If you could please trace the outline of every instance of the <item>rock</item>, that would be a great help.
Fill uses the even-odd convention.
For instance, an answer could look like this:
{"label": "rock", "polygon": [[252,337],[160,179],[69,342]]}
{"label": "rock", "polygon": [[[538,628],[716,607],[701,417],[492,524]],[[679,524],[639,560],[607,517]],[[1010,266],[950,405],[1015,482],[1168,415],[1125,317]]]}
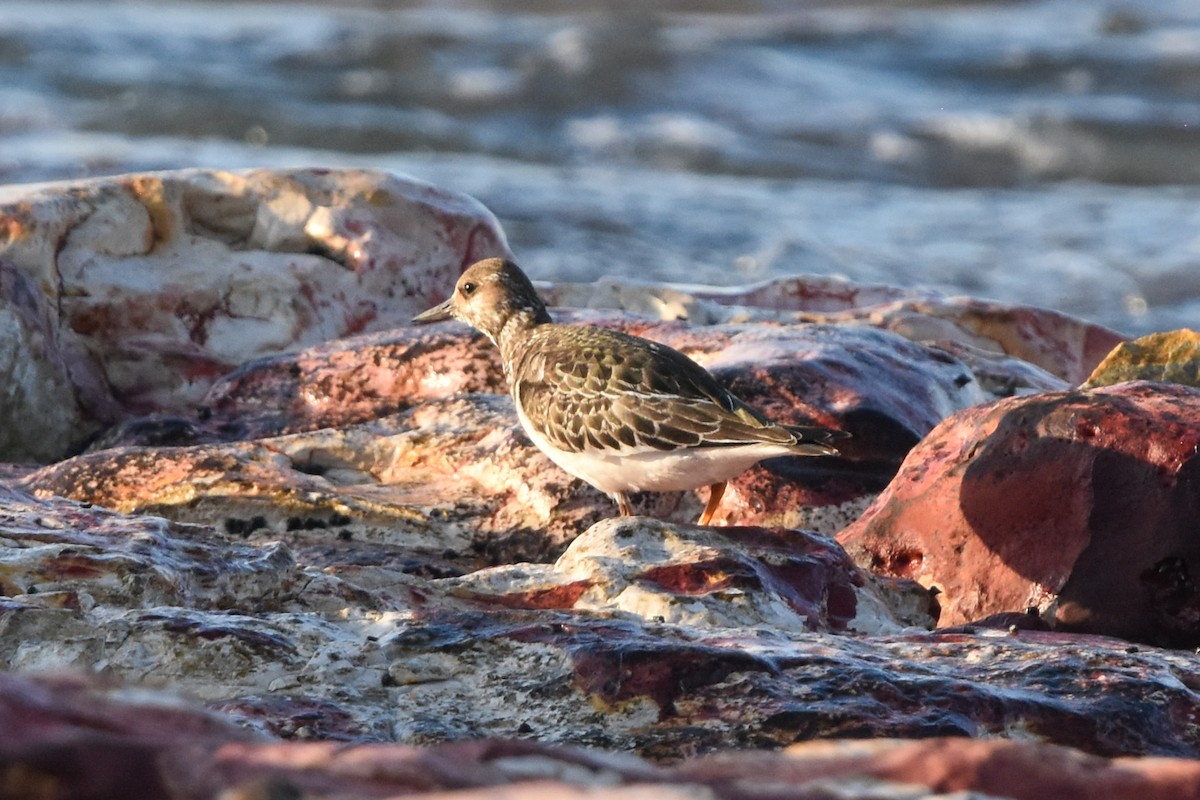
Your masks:
{"label": "rock", "polygon": [[365,550],[363,558],[403,558],[415,569],[441,570],[448,550],[460,571],[506,562],[553,559],[583,528],[612,513],[612,501],[558,469],[519,433],[507,395],[475,394],[421,404],[400,413],[359,424],[249,440],[178,446],[123,446],[88,453],[30,472],[19,485],[40,497],[67,497],[122,511],[157,514],[181,521],[207,525],[258,542],[286,536],[297,547]]}
{"label": "rock", "polygon": [[[203,527],[183,525],[152,517],[129,517],[96,507],[55,499],[40,501],[6,486],[0,486],[0,535],[5,546],[0,549],[0,594],[11,603],[86,611],[98,605],[134,609],[175,606],[215,609],[254,605],[259,598],[288,591],[295,578],[295,563],[289,550],[276,542],[257,547],[230,543]],[[12,641],[11,657],[19,658],[28,645],[20,640]]]}
{"label": "rock", "polygon": [[[1125,767],[1103,759],[1128,755],[1200,757],[1200,664],[1189,654],[1072,631],[1106,631],[1174,645],[1194,634],[1193,554],[1182,519],[1194,518],[1192,391],[1145,384],[1063,393],[1109,333],[1055,314],[872,287],[787,282],[743,293],[641,294],[641,303],[677,303],[697,326],[605,310],[558,309],[559,319],[610,325],[682,348],[753,404],[783,422],[824,424],[850,431],[842,458],[771,459],[730,484],[722,528],[694,527],[700,499],[692,493],[638,496],[635,507],[654,516],[614,519],[611,501],[552,465],[519,431],[493,345],[460,326],[387,328],[444,296],[463,261],[506,249],[492,218],[470,201],[376,173],[181,173],[44,188],[6,206],[0,268],[0,358],[21,380],[2,445],[53,464],[0,464],[0,667],[12,674],[66,669],[104,679],[0,676],[0,783],[30,797],[81,776],[120,795],[124,768],[147,797],[181,789],[184,797],[377,796],[448,790],[601,792],[604,785],[651,793],[733,793],[801,765],[841,776],[825,755],[767,754],[743,776],[695,755],[843,737],[980,737],[980,746],[933,738],[925,749],[841,745],[839,758],[889,791],[996,789],[984,764],[1022,770],[1032,749],[985,740],[1013,736],[1080,749],[1047,751],[1064,770],[1029,774],[1084,795]],[[989,538],[933,543],[919,565],[866,536],[846,540],[860,558],[878,550],[881,575],[857,567],[832,537],[880,492],[933,475],[971,448],[945,436],[944,417],[981,424],[972,458],[994,466],[970,475],[971,501],[954,507]],[[127,724],[161,683],[201,702],[204,723],[153,716],[144,735]],[[1032,549],[1004,550],[995,537],[1045,520],[1063,522]],[[1190,773],[1149,766],[1136,789],[1189,786]],[[62,452],[109,421],[119,423],[69,459]],[[1039,470],[1067,463],[1067,478],[1025,469],[1023,440]],[[978,559],[1000,546],[986,575],[951,552]],[[53,407],[22,428],[21,403]],[[554,744],[623,750],[657,761],[558,747]],[[912,520],[933,537],[941,520]],[[1085,504],[1073,476],[1087,476]]]}
{"label": "rock", "polygon": [[396,732],[407,742],[525,734],[538,740],[592,745],[666,759],[736,747],[776,747],[811,739],[851,737],[1001,736],[1018,730],[1041,741],[1069,744],[1100,754],[1145,753],[1192,755],[1200,752],[1200,741],[1174,715],[1198,710],[1196,695],[1182,686],[1167,691],[1173,681],[1189,680],[1197,666],[1185,655],[1150,650],[1135,662],[1123,642],[1018,634],[911,634],[860,638],[816,633],[790,634],[763,627],[755,629],[710,629],[638,623],[623,616],[602,616],[525,611],[430,615],[382,640],[403,704],[425,711]]}
{"label": "rock", "polygon": [[0,363],[16,383],[0,418],[0,450],[9,460],[57,458],[97,430],[132,414],[189,409],[217,379],[247,359],[355,333],[396,326],[441,297],[464,266],[481,257],[508,254],[503,235],[491,213],[470,198],[386,173],[318,170],[229,172],[189,170],[0,190]]}
{"label": "rock", "polygon": [[32,679],[0,673],[0,775],[4,775],[0,795],[15,798],[53,797],[71,800],[78,798],[175,798],[184,771],[168,762],[184,763],[188,754],[208,760],[219,747],[242,744],[258,738],[221,716],[204,710],[176,694],[136,689],[95,676],[71,675],[42,675]]}
{"label": "rock", "polygon": [[0,675],[0,765],[6,796],[77,798],[217,797],[240,800],[302,796],[314,800],[408,796],[487,800],[516,797],[575,798],[805,798],[833,796],[855,800],[898,800],[954,794],[1034,800],[1050,796],[1088,800],[1188,800],[1200,793],[1200,766],[1193,759],[1105,757],[1033,742],[934,737],[911,741],[893,739],[825,741],[793,745],[780,752],[745,750],[657,763],[626,754],[513,739],[486,739],[429,746],[264,741],[234,727],[170,692],[130,689],[95,677],[44,676],[33,679]]}
{"label": "rock", "polygon": [[679,349],[708,369],[745,400],[781,422],[795,424],[810,422],[846,429],[853,437],[837,444],[854,461],[899,462],[913,445],[939,422],[954,411],[989,400],[969,368],[945,351],[916,344],[899,336],[867,328],[820,325],[745,324],[692,328],[677,323],[638,326],[632,331]]}
{"label": "rock", "polygon": [[723,288],[650,284],[602,279],[595,284],[559,284],[540,287],[552,304],[594,308],[620,308],[664,319],[685,319],[695,325],[761,320],[876,326],[921,343],[933,343],[953,349],[964,347],[977,351],[979,359],[988,354],[997,363],[992,372],[1012,372],[1010,393],[1032,379],[1034,388],[1066,388],[1043,385],[1048,376],[1017,365],[1020,360],[1072,385],[1079,384],[1123,337],[1108,329],[1052,310],[958,297],[947,297],[937,292],[855,284],[833,277],[801,275],[748,286]]}
{"label": "rock", "polygon": [[[838,426],[843,421],[862,440],[845,443],[858,460],[899,461],[911,446],[948,414],[992,397],[975,382],[972,370],[942,349],[921,346],[896,336],[868,329],[762,323],[692,328],[676,323],[660,323],[626,315],[558,311],[560,321],[604,325],[666,343],[701,363],[747,400],[780,421]],[[205,401],[205,415],[227,425],[236,420],[264,420],[253,434],[264,435],[360,421],[393,409],[398,402],[409,404],[465,392],[508,392],[494,346],[460,324],[452,323],[343,339],[302,351],[251,362],[214,385]]]}
{"label": "rock", "polygon": [[[433,467],[421,475],[420,496],[461,497],[461,470],[480,475],[474,464],[490,464],[488,491],[515,498],[521,472],[558,500],[528,520],[526,510],[499,504],[527,530],[538,530],[554,519],[574,526],[579,508],[588,514],[585,525],[611,513],[612,501],[557,470],[526,441],[508,401],[494,396],[508,392],[494,346],[462,325],[442,325],[358,336],[251,362],[214,385],[197,415],[131,419],[99,439],[94,448],[184,446],[338,428],[320,435],[323,462],[300,470],[350,467],[403,503],[403,472],[386,467],[390,448],[403,442],[407,461]],[[847,459],[777,459],[744,474],[730,485],[719,519],[739,524],[816,529],[831,535],[857,516],[888,481],[908,450],[946,414],[989,398],[965,363],[944,351],[871,329],[761,323],[690,329],[677,323],[657,323],[618,314],[596,318],[570,311],[559,316],[611,325],[676,346],[706,365],[735,392],[781,422],[841,427],[853,435],[841,445]],[[151,498],[99,496],[67,476],[111,475],[117,468],[102,461],[128,458],[128,454],[86,456],[82,472],[68,461],[48,469],[37,489],[123,508],[149,507],[174,518],[180,517]],[[683,522],[696,519],[702,504],[694,493],[636,497],[635,506],[646,513]],[[492,439],[467,451],[416,428],[398,439],[404,423],[438,431],[459,431],[458,439],[476,441],[509,428],[514,458],[498,474]],[[153,484],[108,479],[111,486],[128,485],[134,493],[152,491]],[[389,414],[424,402],[426,410],[389,421]],[[489,417],[471,413],[459,420],[463,402],[489,409]],[[498,509],[493,497],[476,512],[489,517]],[[350,450],[376,452],[372,465]],[[354,447],[335,443],[339,437],[354,435]],[[384,428],[361,427],[378,416]],[[298,446],[290,440],[278,446],[292,453]],[[166,459],[186,459],[186,455],[171,449]],[[456,404],[441,400],[465,392]],[[369,444],[376,436],[392,436],[385,442]],[[484,425],[472,433],[467,424]]]}
{"label": "rock", "polygon": [[800,530],[676,526],[644,518],[617,518],[600,522],[575,539],[554,565],[516,564],[482,570],[441,582],[450,593],[510,608],[587,610],[633,614],[648,621],[704,628],[755,628],[795,632],[820,631],[897,632],[900,622],[889,607],[916,609],[923,603],[926,609],[903,620],[905,624],[932,627],[927,594],[916,585],[881,587],[848,560],[840,547],[830,539]]}
{"label": "rock", "polygon": [[1200,737],[1188,721],[1200,712],[1200,663],[1189,654],[1145,647],[1134,653],[1124,641],[1033,630],[923,631],[901,625],[930,624],[926,596],[907,583],[882,585],[852,567],[831,540],[798,532],[755,529],[701,529],[639,519],[607,521],[586,532],[554,565],[510,564],[459,575],[470,557],[443,554],[451,576],[412,566],[423,544],[396,536],[388,546],[298,529],[278,536],[261,527],[232,531],[129,516],[60,499],[36,500],[9,489],[0,538],[5,544],[5,597],[0,600],[0,666],[7,670],[70,669],[101,672],[122,680],[165,682],[261,734],[279,738],[428,743],[496,736],[605,747],[668,760],[735,747],[777,747],[814,738],[941,735],[998,736],[1013,732],[1102,754],[1200,755]]}
{"label": "rock", "polygon": [[[788,748],[780,754],[732,753],[686,762],[672,770],[673,779],[739,791],[738,797],[811,797],[805,791],[838,791],[834,796],[859,798],[972,796],[1037,800],[1050,797],[1086,800],[1138,800],[1142,798],[1186,798],[1200,792],[1199,765],[1189,761],[1158,759],[1102,759],[1065,748],[1015,741],[974,741],[963,739],[934,738],[918,741],[874,740],[800,744]],[[768,794],[768,787],[794,787],[796,794]]]}
{"label": "rock", "polygon": [[974,347],[983,352],[998,352],[1035,366],[1072,385],[1078,385],[1111,349],[1124,339],[1121,335],[1109,329],[1052,310],[1025,306],[1014,306],[971,298],[958,297],[899,302],[831,318],[829,322],[837,322],[846,317],[879,326],[918,341],[950,342]]}
{"label": "rock", "polygon": [[894,480],[866,513],[838,536],[851,555],[866,568],[938,587],[943,624],[959,624],[992,614],[1036,607],[1054,627],[1187,647],[1200,646],[1200,601],[1193,582],[1200,571],[1200,543],[1194,523],[1200,512],[1200,391],[1175,385],[1137,382],[1083,391],[1052,393],[1014,398],[960,412],[940,425],[910,454]]}
{"label": "rock", "polygon": [[1124,382],[1139,380],[1175,383],[1200,388],[1200,333],[1188,328],[1169,332],[1155,333],[1118,345],[1092,373],[1084,384],[1084,389]]}

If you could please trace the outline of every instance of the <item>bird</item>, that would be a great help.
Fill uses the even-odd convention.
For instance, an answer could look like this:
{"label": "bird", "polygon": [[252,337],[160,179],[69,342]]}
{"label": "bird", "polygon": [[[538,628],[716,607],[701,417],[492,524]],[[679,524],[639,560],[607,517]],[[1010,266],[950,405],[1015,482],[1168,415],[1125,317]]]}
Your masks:
{"label": "bird", "polygon": [[735,396],[694,360],[667,345],[612,329],[554,322],[529,278],[512,260],[491,257],[470,265],[460,276],[450,297],[412,318],[415,325],[455,319],[480,331],[498,347],[518,419],[529,439],[559,467],[613,498],[621,516],[632,516],[628,493],[692,490],[707,485],[710,495],[697,524],[710,525],[729,481],[762,459],[788,455],[839,455],[832,441],[848,434],[832,429],[777,424]]}

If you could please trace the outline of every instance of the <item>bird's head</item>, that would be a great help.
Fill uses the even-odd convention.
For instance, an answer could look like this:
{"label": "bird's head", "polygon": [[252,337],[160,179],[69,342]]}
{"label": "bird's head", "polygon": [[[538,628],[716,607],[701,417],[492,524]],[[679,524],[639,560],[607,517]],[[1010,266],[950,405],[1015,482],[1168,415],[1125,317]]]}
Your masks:
{"label": "bird's head", "polygon": [[421,324],[454,318],[478,329],[498,344],[502,332],[514,325],[522,329],[551,321],[544,304],[526,275],[513,262],[499,258],[490,258],[472,264],[458,279],[454,291],[447,300],[417,315],[412,321]]}

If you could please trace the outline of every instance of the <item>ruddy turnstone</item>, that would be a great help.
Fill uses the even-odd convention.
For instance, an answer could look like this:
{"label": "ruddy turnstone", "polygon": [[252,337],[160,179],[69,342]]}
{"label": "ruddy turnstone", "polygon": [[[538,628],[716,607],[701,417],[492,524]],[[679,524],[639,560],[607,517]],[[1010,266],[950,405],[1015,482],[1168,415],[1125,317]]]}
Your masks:
{"label": "ruddy turnstone", "polygon": [[762,459],[785,455],[837,455],[830,441],[842,433],[820,428],[776,425],[725,389],[701,366],[669,346],[617,331],[588,326],[555,324],[527,276],[513,262],[493,257],[473,264],[461,275],[450,298],[413,318],[416,324],[457,318],[482,332],[500,349],[505,373],[520,423],[533,443],[561,468],[613,497],[622,515],[632,514],[627,495],[630,491],[675,491],[710,486],[710,495],[699,524],[709,524],[729,481]]}

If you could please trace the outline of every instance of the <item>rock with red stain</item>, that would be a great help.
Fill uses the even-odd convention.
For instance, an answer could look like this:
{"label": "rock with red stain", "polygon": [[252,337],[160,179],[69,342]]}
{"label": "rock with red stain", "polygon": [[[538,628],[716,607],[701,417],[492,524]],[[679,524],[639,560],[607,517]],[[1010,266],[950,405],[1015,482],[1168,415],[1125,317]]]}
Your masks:
{"label": "rock with red stain", "polygon": [[583,742],[665,759],[731,747],[774,747],[817,738],[926,737],[940,735],[983,737],[1018,735],[1073,746],[1102,755],[1149,753],[1194,757],[1200,750],[1200,738],[1190,721],[1200,712],[1200,697],[1185,685],[1199,669],[1191,655],[1148,648],[1132,654],[1125,642],[1080,635],[1028,632],[928,633],[866,637],[777,631],[766,628],[707,628],[643,622],[627,615],[598,616],[537,610],[492,612],[429,614],[404,625],[381,641],[405,705],[422,709],[460,709],[454,713],[419,715],[403,731],[407,741],[521,733],[541,740]]}
{"label": "rock with red stain", "polygon": [[[497,349],[481,335],[438,327],[406,327],[329,342],[294,353],[286,353],[249,362],[215,383],[204,400],[196,429],[211,431],[210,439],[257,437],[347,425],[384,416],[421,402],[470,393],[506,394],[507,390]],[[123,432],[131,442],[142,440]]]}
{"label": "rock with red stain", "polygon": [[[898,336],[865,328],[757,323],[696,328],[626,315],[603,315],[573,310],[556,312],[563,322],[613,327],[675,347],[706,367],[740,396],[780,422],[847,428],[856,437],[841,444],[856,461],[898,462],[912,445],[948,414],[997,396],[977,382],[972,368],[944,349],[917,344]],[[464,392],[507,392],[495,346],[460,324],[453,323],[351,338],[249,363],[215,385],[204,400],[206,427],[242,420],[261,421],[255,432],[260,435],[357,422],[392,410],[398,402],[408,404]],[[1021,388],[1046,388],[1036,381]]]}
{"label": "rock with red stain", "polygon": [[160,758],[183,760],[186,750],[206,760],[220,747],[251,742],[258,738],[221,715],[205,711],[179,695],[161,691],[135,690],[109,678],[75,674],[39,675],[35,680],[0,672],[0,774],[5,775],[0,794],[6,797],[106,798],[121,797],[135,800],[179,796],[172,776],[183,774],[178,768],[165,768]]}
{"label": "rock with red stain", "polygon": [[473,199],[387,173],[317,170],[228,172],[191,170],[28,187],[6,187],[0,194],[0,356],[20,401],[6,404],[0,422],[0,450],[11,459],[52,459],[101,426],[135,413],[189,408],[215,380],[250,358],[350,334],[395,326],[442,297],[464,266],[481,257],[508,254],[503,234],[491,213]]}
{"label": "rock with red stain", "polygon": [[1200,543],[1195,524],[1200,508],[1200,391],[1176,385],[1136,382],[1084,391],[1032,395],[964,411],[947,420],[914,449],[894,480],[864,516],[838,536],[847,549],[866,568],[917,580],[941,590],[942,624],[959,624],[992,614],[1034,607],[1056,628],[1104,633],[1129,639],[1192,647],[1200,644],[1200,598],[1194,582],[1200,573]]}
{"label": "rock with red stain", "polygon": [[163,606],[184,606],[215,609],[251,604],[263,596],[279,594],[289,589],[295,577],[295,562],[288,548],[275,541],[259,547],[230,543],[204,527],[181,524],[150,516],[131,517],[101,508],[55,498],[40,500],[0,484],[0,536],[5,544],[0,549],[0,594],[15,603],[41,607],[89,609],[98,604],[142,609]]}
{"label": "rock with red stain", "polygon": [[1200,764],[1181,758],[1106,758],[1043,743],[935,737],[918,740],[858,739],[797,744],[779,752],[745,749],[697,758],[682,755],[666,765],[632,755],[511,738],[492,738],[428,746],[264,741],[247,735],[165,691],[132,692],[110,682],[63,677],[26,679],[0,675],[0,765],[8,794],[15,797],[193,797],[252,798],[301,796],[312,799],[408,797],[489,800],[512,798],[683,798],[804,800],[818,796],[904,800],[927,795],[963,794],[1031,800],[1057,796],[1087,800],[1189,800],[1200,792]]}
{"label": "rock with red stain", "polygon": [[[626,613],[651,621],[705,628],[759,628],[790,631],[856,631],[866,633],[896,632],[902,625],[929,627],[936,621],[929,612],[927,593],[914,583],[881,585],[851,563],[835,541],[806,531],[737,527],[715,528],[673,525],[646,518],[618,518],[600,522],[575,539],[555,564],[505,565],[444,581],[442,586],[455,595],[509,608],[571,609]],[[911,609],[901,621],[892,609]]]}

